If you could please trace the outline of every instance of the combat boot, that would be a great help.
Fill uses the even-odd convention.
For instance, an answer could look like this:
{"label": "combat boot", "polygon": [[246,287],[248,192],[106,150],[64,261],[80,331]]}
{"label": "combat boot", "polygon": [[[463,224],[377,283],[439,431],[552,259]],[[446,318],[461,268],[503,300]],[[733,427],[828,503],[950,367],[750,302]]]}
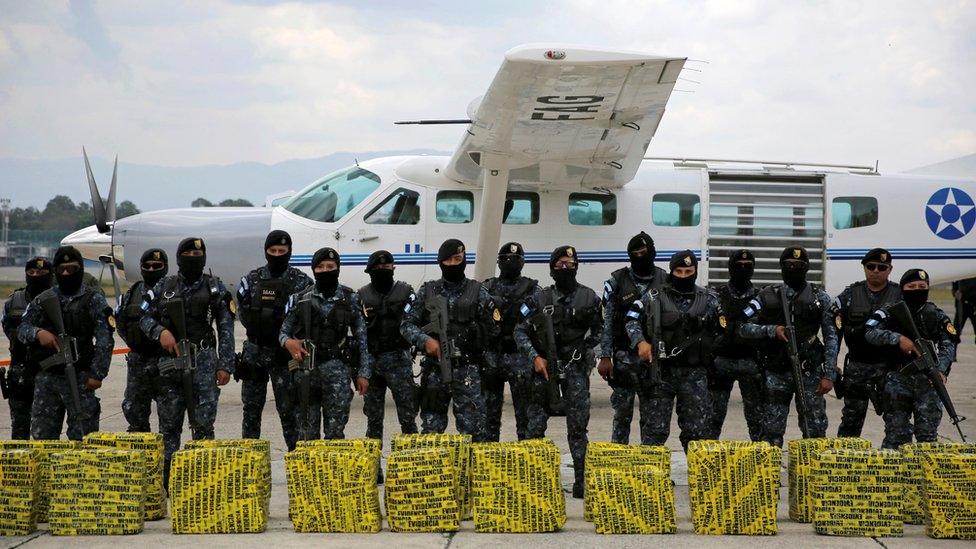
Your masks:
{"label": "combat boot", "polygon": [[576,499],[583,499],[585,490],[584,477],[584,467],[578,467],[574,466],[574,477],[575,475],[572,491],[572,497]]}

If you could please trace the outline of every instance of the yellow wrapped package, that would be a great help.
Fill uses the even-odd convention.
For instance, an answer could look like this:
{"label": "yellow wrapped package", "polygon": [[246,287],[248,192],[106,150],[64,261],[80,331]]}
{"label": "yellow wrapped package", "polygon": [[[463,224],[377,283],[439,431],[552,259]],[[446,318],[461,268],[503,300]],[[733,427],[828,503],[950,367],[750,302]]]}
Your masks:
{"label": "yellow wrapped package", "polygon": [[371,453],[364,451],[344,451],[327,448],[313,448],[305,451],[308,484],[312,490],[306,489],[306,498],[316,518],[316,531],[344,533],[379,533],[382,518],[379,503],[376,462]]}
{"label": "yellow wrapped package", "polygon": [[587,446],[584,477],[585,488],[584,495],[584,520],[593,521],[593,512],[591,492],[593,488],[594,473],[602,467],[612,467],[652,466],[664,472],[670,477],[670,470],[671,450],[665,446],[655,445],[630,445],[605,442],[590,442]]}
{"label": "yellow wrapped package", "polygon": [[365,438],[352,438],[350,439],[320,439],[304,441],[298,441],[296,450],[312,450],[310,449],[361,452],[366,452],[375,463],[378,469],[381,455],[381,442],[379,439]]}
{"label": "yellow wrapped package", "polygon": [[144,522],[146,458],[142,452],[116,449],[83,449],[51,454],[52,473],[49,524],[52,535],[118,535],[135,534],[141,532]]}
{"label": "yellow wrapped package", "polygon": [[470,493],[471,471],[471,436],[458,434],[399,434],[394,436],[390,447],[394,452],[408,449],[431,448],[454,448],[456,460],[455,466],[458,476],[458,500],[462,519],[471,518],[471,497]]}
{"label": "yellow wrapped package", "polygon": [[141,452],[146,460],[146,493],[145,504],[146,520],[159,520],[165,515],[165,500],[163,486],[164,445],[162,435],[158,433],[100,432],[95,432],[85,436],[83,440],[83,448],[112,448],[137,451]]}
{"label": "yellow wrapped package", "polygon": [[677,532],[674,496],[670,475],[655,466],[632,466],[628,467],[602,467],[595,470],[592,479],[592,502],[594,511],[593,520],[596,532],[602,534],[668,534]]}
{"label": "yellow wrapped package", "polygon": [[788,441],[788,474],[789,496],[789,515],[792,521],[804,523],[813,522],[813,498],[811,486],[812,472],[812,465],[816,454],[822,451],[832,449],[852,449],[867,450],[871,449],[871,442],[862,438],[819,438],[797,439]]}
{"label": "yellow wrapped package", "polygon": [[551,532],[562,528],[566,521],[565,502],[559,475],[560,452],[551,441],[516,443],[472,443],[472,472],[471,487],[474,524],[476,532]]}
{"label": "yellow wrapped package", "polygon": [[185,443],[183,448],[186,450],[196,449],[236,447],[254,451],[259,453],[262,457],[260,466],[261,472],[261,490],[266,502],[265,506],[269,506],[271,491],[271,474],[270,441],[263,439],[205,439],[201,440],[190,440]]}
{"label": "yellow wrapped package", "polygon": [[947,453],[927,452],[922,454],[923,490],[923,500],[926,513],[926,534],[934,538],[950,538],[976,540],[976,453]]}
{"label": "yellow wrapped package", "polygon": [[757,443],[738,441],[692,441],[688,449],[688,472],[692,521],[696,534],[776,535],[777,529],[776,517],[779,498],[779,475],[782,453],[780,449],[763,442]]}
{"label": "yellow wrapped package", "polygon": [[455,468],[456,458],[456,448],[421,448],[417,449],[394,451],[389,456],[384,494],[389,528],[395,532],[445,532],[458,531],[460,524],[460,509],[457,496],[458,475]]}
{"label": "yellow wrapped package", "polygon": [[813,525],[816,533],[843,536],[901,536],[903,532],[902,512],[903,479],[905,475],[904,459],[899,452],[892,450],[864,450],[837,449],[820,451],[814,459],[812,485],[814,501]]}
{"label": "yellow wrapped package", "polygon": [[34,450],[1,450],[0,455],[0,536],[17,536],[28,535],[36,530],[36,517],[35,508],[38,492],[38,452]]}
{"label": "yellow wrapped package", "polygon": [[929,452],[961,454],[959,453],[976,454],[976,444],[948,442],[944,443],[931,442],[927,443],[910,443],[902,445],[899,449],[905,459],[906,473],[904,485],[904,514],[903,519],[905,523],[919,525],[926,524],[922,493],[924,478],[922,467],[923,456]]}
{"label": "yellow wrapped package", "polygon": [[177,451],[173,456],[170,474],[170,516],[174,534],[231,533],[258,533],[265,531],[267,520],[267,503],[263,477],[267,457],[260,452],[237,447],[217,447]]}
{"label": "yellow wrapped package", "polygon": [[50,482],[51,476],[50,457],[53,453],[80,448],[80,442],[67,440],[0,440],[0,451],[4,450],[25,449],[38,451],[38,492],[36,508],[36,523],[46,523],[48,514],[50,491]]}

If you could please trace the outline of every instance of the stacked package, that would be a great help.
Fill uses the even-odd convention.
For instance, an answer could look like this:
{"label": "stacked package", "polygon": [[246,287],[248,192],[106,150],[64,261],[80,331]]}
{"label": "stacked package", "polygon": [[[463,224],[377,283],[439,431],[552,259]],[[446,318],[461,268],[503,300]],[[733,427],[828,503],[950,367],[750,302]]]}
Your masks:
{"label": "stacked package", "polygon": [[634,466],[630,467],[599,467],[593,474],[591,501],[594,507],[593,521],[597,534],[660,534],[676,532],[674,496],[670,475],[660,468],[652,466]]}
{"label": "stacked package", "polygon": [[135,534],[142,531],[144,520],[146,461],[144,454],[136,451],[112,449],[85,449],[53,454],[50,459],[52,472],[49,522],[51,533],[55,535],[112,535]]}
{"label": "stacked package", "polygon": [[818,452],[813,463],[813,480],[812,484],[814,501],[813,523],[816,532],[821,534],[847,536],[901,536],[903,532],[903,478],[906,474],[904,459],[899,452],[891,450],[865,450],[837,449]]}
{"label": "stacked package", "polygon": [[28,535],[36,529],[36,518],[35,507],[38,491],[38,452],[31,450],[1,450],[0,455],[0,535],[5,536]]}
{"label": "stacked package", "polygon": [[737,441],[692,441],[688,448],[688,473],[693,526],[696,534],[723,534],[774,535],[777,531],[776,515],[779,498],[779,474],[782,455],[781,450],[764,442],[757,443]]}
{"label": "stacked package", "polygon": [[219,446],[184,450],[175,453],[171,464],[169,487],[172,529],[177,534],[220,533],[258,533],[264,531],[267,521],[267,505],[265,479],[268,457],[261,452],[238,447]]}
{"label": "stacked package", "polygon": [[664,446],[652,445],[630,445],[605,442],[590,442],[587,447],[585,462],[584,482],[585,486],[584,495],[584,520],[593,521],[593,499],[592,494],[595,488],[595,472],[606,467],[617,467],[652,466],[662,471],[670,478],[670,467],[671,453],[670,449]]}
{"label": "stacked package", "polygon": [[240,448],[254,451],[260,454],[262,458],[261,463],[260,488],[265,500],[265,508],[270,504],[271,484],[271,474],[270,441],[263,439],[207,439],[203,440],[188,440],[184,445],[184,450],[215,448]]}
{"label": "stacked package", "polygon": [[391,447],[393,452],[410,449],[431,448],[446,448],[451,449],[455,458],[454,468],[458,476],[458,501],[462,519],[471,518],[471,497],[470,490],[471,474],[470,470],[471,460],[471,436],[458,434],[399,434],[393,438]]}
{"label": "stacked package", "polygon": [[77,449],[81,446],[78,441],[62,440],[0,440],[0,451],[5,450],[25,449],[37,451],[38,471],[38,491],[36,509],[36,523],[43,523],[48,522],[48,510],[49,506],[51,474],[50,457],[52,453]]}
{"label": "stacked package", "polygon": [[814,459],[819,452],[834,449],[846,449],[867,450],[871,449],[871,442],[862,438],[809,438],[790,440],[788,444],[789,517],[794,521],[804,523],[813,522],[813,497],[811,485]]}
{"label": "stacked package", "polygon": [[395,532],[441,532],[458,531],[460,524],[460,510],[458,498],[459,477],[455,468],[456,459],[456,448],[419,448],[392,452],[388,460],[385,493],[387,520],[391,530]]}
{"label": "stacked package", "polygon": [[566,522],[565,501],[559,474],[560,452],[548,438],[513,443],[472,443],[472,472],[471,489],[474,524],[476,532],[552,532],[562,527]]}
{"label": "stacked package", "polygon": [[976,444],[956,443],[952,442],[946,443],[927,442],[929,443],[912,443],[904,444],[899,448],[905,460],[906,474],[904,485],[904,512],[903,519],[905,523],[920,525],[925,523],[926,516],[924,511],[922,494],[924,478],[922,467],[923,456],[928,453],[936,453],[971,454],[976,453]]}
{"label": "stacked package", "polygon": [[145,492],[145,520],[159,520],[165,515],[165,500],[163,486],[164,445],[162,435],[157,433],[101,432],[95,432],[85,436],[83,440],[84,448],[113,448],[140,452],[146,461]]}
{"label": "stacked package", "polygon": [[923,454],[922,469],[924,478],[923,499],[926,516],[926,533],[932,538],[952,538],[976,540],[976,453],[941,453],[929,452]]}

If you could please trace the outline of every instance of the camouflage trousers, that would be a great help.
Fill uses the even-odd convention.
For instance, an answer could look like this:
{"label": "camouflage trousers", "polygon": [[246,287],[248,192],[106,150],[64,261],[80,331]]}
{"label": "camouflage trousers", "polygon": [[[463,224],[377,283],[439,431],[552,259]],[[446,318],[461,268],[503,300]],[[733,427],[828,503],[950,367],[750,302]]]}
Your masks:
{"label": "camouflage trousers", "polygon": [[31,412],[31,438],[38,440],[54,440],[60,438],[65,416],[67,416],[67,437],[71,440],[81,440],[85,434],[99,430],[100,402],[94,391],[85,389],[83,385],[87,378],[87,372],[78,371],[74,383],[78,384],[80,399],[80,416],[74,412],[70,390],[64,373],[57,374],[42,372],[36,376],[34,395]]}
{"label": "camouflage trousers", "polygon": [[123,414],[128,424],[128,432],[150,432],[151,402],[158,397],[161,391],[161,383],[157,366],[158,356],[130,351],[126,357],[127,366],[126,375],[126,386],[121,406]]}
{"label": "camouflage trousers", "polygon": [[[350,370],[347,362],[340,359],[331,359],[317,364],[315,369],[308,374],[309,398],[307,410],[303,408],[299,401],[296,407],[301,430],[300,437],[304,439],[316,439],[320,437],[327,439],[344,439],[344,430],[349,418],[353,394]],[[302,381],[296,378],[293,382],[298,390]]]}
{"label": "camouflage trousers", "polygon": [[728,404],[734,383],[738,381],[739,389],[743,402],[744,414],[749,434],[750,440],[754,442],[761,441],[764,410],[764,378],[755,360],[748,358],[737,358],[715,357],[713,370],[709,372],[709,392],[712,405],[709,430],[707,438],[716,440],[720,437],[727,414]]}
{"label": "camouflage trousers", "polygon": [[[566,417],[567,439],[575,469],[581,472],[583,468],[588,441],[588,425],[590,418],[590,374],[593,367],[594,359],[591,351],[587,351],[583,360],[577,361],[567,365],[565,371],[565,378],[561,384]],[[545,437],[545,424],[541,435]]]}
{"label": "camouflage trousers", "polygon": [[[638,358],[635,354],[624,351],[615,351],[613,363],[613,376],[610,382],[612,391],[610,401],[613,412],[611,442],[622,444],[629,444],[635,401],[638,391]],[[646,420],[644,414],[646,408],[641,408],[641,429],[643,433]]]}
{"label": "camouflage trousers", "polygon": [[[216,364],[216,353],[211,347],[198,350],[192,396],[195,407],[194,417],[189,420],[193,440],[214,439],[214,425],[220,392],[215,380]],[[165,454],[165,470],[168,478],[169,465],[173,454],[180,449],[184,421],[184,417],[189,415],[182,380],[177,373],[160,376],[159,391],[156,401],[160,430],[164,438]]]}
{"label": "camouflage trousers", "polygon": [[532,362],[525,356],[518,353],[500,353],[495,356],[495,362],[501,375],[482,379],[485,396],[487,415],[487,435],[490,441],[499,441],[502,415],[504,382],[508,381],[514,410],[517,438],[521,440],[544,437],[546,427],[547,415],[543,407],[544,388],[542,384],[543,380],[535,374]]}
{"label": "camouflage trousers", "polygon": [[672,411],[676,411],[681,445],[686,451],[689,441],[707,438],[709,433],[711,404],[708,388],[708,378],[707,369],[702,366],[690,366],[666,365],[662,368],[662,383],[652,386],[646,382],[641,384],[639,391],[642,421],[641,430],[641,443],[651,445],[662,445],[669,439]]}
{"label": "camouflage trousers", "polygon": [[900,445],[912,442],[913,436],[916,442],[933,442],[937,440],[939,426],[942,416],[942,405],[935,390],[924,374],[918,373],[905,374],[897,371],[890,371],[885,374],[882,396],[883,417],[885,425],[885,435],[882,448],[897,449]]}
{"label": "camouflage trousers", "polygon": [[858,362],[851,360],[847,360],[844,366],[842,381],[845,387],[845,394],[841,420],[838,430],[837,437],[859,437],[862,432],[871,397],[880,398],[879,389],[884,376],[885,365]]}
{"label": "camouflage trousers", "polygon": [[382,440],[385,414],[385,399],[387,388],[389,388],[396,406],[397,416],[402,433],[417,433],[416,417],[418,413],[417,388],[413,378],[413,362],[410,353],[404,349],[380,353],[375,356],[373,375],[369,380],[369,389],[364,397],[363,412],[367,419],[366,437]]}
{"label": "camouflage trousers", "polygon": [[31,420],[31,415],[35,386],[34,380],[35,374],[29,373],[23,364],[13,364],[7,370],[6,375],[8,402],[11,419],[11,438],[15,440],[26,440],[30,438]]}
{"label": "camouflage trousers", "polygon": [[[481,385],[485,403],[486,417],[486,441],[495,442],[500,441],[501,422],[503,413],[504,395],[505,384],[507,379],[506,369],[500,362],[501,354],[491,353],[488,360],[480,367]],[[515,424],[519,425],[518,416]],[[516,417],[519,412],[516,408]]]}
{"label": "camouflage trousers", "polygon": [[245,365],[246,374],[241,380],[242,418],[242,438],[261,439],[262,414],[267,400],[267,388],[270,380],[275,401],[276,410],[280,420],[284,440],[289,451],[294,450],[298,436],[296,403],[291,394],[293,390],[291,381],[292,377],[287,366],[289,359],[288,354],[281,347],[260,347],[250,342],[244,342],[242,361]]}
{"label": "camouflage trousers", "polygon": [[[766,403],[763,425],[763,440],[772,445],[782,447],[788,420],[790,404],[794,401],[795,392],[792,374],[789,370],[766,371],[765,381]],[[803,393],[810,409],[810,432],[806,431],[805,423],[797,408],[798,421],[803,438],[821,438],[826,436],[828,421],[826,413],[826,404],[824,396],[816,394],[816,388],[820,380],[819,376],[810,371],[803,371]]]}
{"label": "camouflage trousers", "polygon": [[486,406],[482,386],[479,363],[466,361],[454,367],[452,374],[453,379],[448,387],[442,381],[440,370],[437,363],[425,358],[422,363],[421,406],[421,433],[445,433],[448,423],[448,412],[452,399],[456,426],[459,433],[471,435],[474,442],[487,442],[486,427]]}

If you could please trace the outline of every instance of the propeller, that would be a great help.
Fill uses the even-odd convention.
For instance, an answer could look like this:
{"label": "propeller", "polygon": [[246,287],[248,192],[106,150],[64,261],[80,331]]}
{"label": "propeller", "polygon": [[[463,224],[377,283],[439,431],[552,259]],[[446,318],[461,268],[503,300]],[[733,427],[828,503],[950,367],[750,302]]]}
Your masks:
{"label": "propeller", "polygon": [[118,158],[115,158],[112,178],[106,204],[99,192],[85,148],[83,146],[83,153],[88,184],[91,198],[91,202],[95,225],[100,234],[110,234],[111,243],[109,254],[100,256],[99,261],[103,264],[102,273],[107,264],[111,275],[115,292],[115,299],[117,307],[121,298],[121,290],[117,272],[117,261],[114,255],[114,227],[116,219],[116,199]]}

